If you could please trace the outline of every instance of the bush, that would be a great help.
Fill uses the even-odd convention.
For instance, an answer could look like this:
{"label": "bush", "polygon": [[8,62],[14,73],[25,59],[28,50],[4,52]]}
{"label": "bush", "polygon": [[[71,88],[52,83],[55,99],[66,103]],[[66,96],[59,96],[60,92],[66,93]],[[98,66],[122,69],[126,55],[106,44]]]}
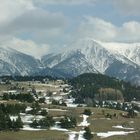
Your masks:
{"label": "bush", "polygon": [[86,127],[85,129],[85,133],[83,135],[84,138],[88,140],[91,140],[93,138],[93,134],[92,134],[90,129],[88,128],[90,127]]}
{"label": "bush", "polygon": [[48,115],[48,112],[44,109],[40,111],[42,112],[40,113],[43,117],[44,116]]}
{"label": "bush", "polygon": [[67,129],[68,128],[72,128],[76,127],[77,122],[75,118],[74,117],[70,117],[64,116],[66,117],[60,120],[60,124],[61,128],[66,128]]}
{"label": "bush", "polygon": [[91,110],[89,109],[85,109],[83,114],[90,116],[91,114]]}

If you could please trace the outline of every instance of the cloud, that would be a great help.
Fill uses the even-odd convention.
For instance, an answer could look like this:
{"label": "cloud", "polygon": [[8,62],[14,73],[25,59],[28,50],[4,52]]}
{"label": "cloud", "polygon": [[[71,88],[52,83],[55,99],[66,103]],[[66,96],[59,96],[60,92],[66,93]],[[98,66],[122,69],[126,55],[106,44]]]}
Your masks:
{"label": "cloud", "polygon": [[26,54],[31,55],[37,58],[39,58],[43,55],[47,54],[49,51],[49,47],[51,47],[47,44],[38,44],[31,40],[24,40],[16,38],[14,38],[10,40],[5,41],[7,42],[3,42],[2,41],[1,46],[5,47],[9,47],[17,50],[21,52],[24,52]]}
{"label": "cloud", "polygon": [[57,43],[58,38],[63,38],[65,27],[66,29],[67,23],[67,19],[62,13],[58,12],[49,12],[45,9],[43,9],[39,7],[35,4],[35,0],[0,0],[1,4],[0,5],[0,43],[2,43],[4,47],[5,46],[9,46],[25,53],[30,54],[34,56],[39,57],[47,53],[50,45],[47,45],[53,42]]}
{"label": "cloud", "polygon": [[25,13],[15,20],[12,24],[19,28],[24,28],[29,30],[30,29],[50,29],[48,30],[52,29],[57,28],[62,28],[64,27],[66,23],[66,19],[63,15],[62,13],[50,13],[44,10],[38,9],[34,10],[31,10],[33,11],[27,12]]}
{"label": "cloud", "polygon": [[140,29],[140,22],[132,21],[130,21],[125,23],[119,28],[117,37],[120,41],[125,42],[140,42],[140,31],[139,33]]}
{"label": "cloud", "polygon": [[61,32],[63,32],[63,29],[64,31],[67,24],[67,18],[61,13],[51,13],[41,9],[37,8],[36,9],[25,12],[21,15],[16,18],[12,21],[7,23],[2,26],[0,26],[0,36],[5,36],[9,35],[13,36],[21,34],[29,34],[33,39],[35,36],[36,41],[39,40],[45,36],[47,37],[48,36],[51,38],[55,37],[60,35]]}
{"label": "cloud", "polygon": [[89,17],[85,17],[76,31],[76,38],[82,38],[89,37],[93,38],[97,40],[108,41],[128,42],[139,42],[140,40],[140,32],[137,31],[140,31],[140,23],[135,21],[131,21],[123,23],[121,26],[117,26],[113,24],[110,22],[104,20],[100,18],[88,16]]}
{"label": "cloud", "polygon": [[[74,17],[70,14],[65,13],[66,12],[70,13],[73,7],[76,8],[80,6],[75,7],[75,5],[80,5],[81,8],[86,5],[96,4],[97,0],[0,0],[0,41],[4,45],[8,45],[13,48],[31,55],[39,57],[47,53],[50,49],[55,48],[59,51],[66,43],[66,45],[70,43],[74,40],[78,40],[79,38],[83,38],[90,37],[97,40],[107,41],[130,42],[140,42],[140,22],[136,21],[130,21],[132,20],[125,22],[121,24],[123,25],[118,26],[109,21],[97,17],[87,16],[83,18],[83,14],[80,12],[76,14],[80,17],[76,19],[71,18]],[[106,0],[108,5],[113,5],[120,12],[126,15],[132,15],[139,16],[140,14],[139,10],[140,4],[140,0]],[[102,0],[98,0],[97,6],[94,10],[102,5]],[[70,9],[63,8],[62,7],[69,6],[67,5],[71,5]],[[115,20],[113,16],[112,22],[116,22],[117,18]],[[85,12],[92,16],[92,10],[91,13]],[[61,13],[61,7],[64,13]],[[57,9],[56,7],[60,7]],[[96,15],[100,16],[99,14]]]}
{"label": "cloud", "polygon": [[31,10],[35,8],[32,2],[27,0],[13,0],[15,1],[11,0],[0,0],[0,25],[9,22],[22,14],[26,11]]}
{"label": "cloud", "polygon": [[57,5],[55,4],[60,5],[73,5],[86,4],[94,4],[96,0],[32,0],[34,3],[35,4],[39,5],[42,4]]}
{"label": "cloud", "polygon": [[89,17],[85,17],[83,21],[79,27],[78,30],[78,37],[79,35],[85,37],[86,37],[86,36],[95,38],[96,39],[106,40],[110,40],[116,36],[116,29],[114,25],[113,25],[109,22],[103,20],[99,18],[93,17],[87,16]]}
{"label": "cloud", "polygon": [[113,3],[116,8],[122,13],[125,15],[139,16],[140,14],[139,10],[140,12],[139,8],[140,10],[140,0],[114,0]]}

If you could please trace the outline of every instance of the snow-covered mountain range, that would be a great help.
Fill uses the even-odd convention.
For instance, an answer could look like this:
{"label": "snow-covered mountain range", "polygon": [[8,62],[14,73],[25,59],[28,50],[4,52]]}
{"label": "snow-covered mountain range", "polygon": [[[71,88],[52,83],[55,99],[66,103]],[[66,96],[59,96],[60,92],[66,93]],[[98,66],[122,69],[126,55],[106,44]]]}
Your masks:
{"label": "snow-covered mountain range", "polygon": [[129,44],[119,43],[105,43],[100,41],[96,41],[92,39],[84,39],[78,41],[67,48],[74,48],[63,52],[57,54],[57,53],[48,54],[48,55],[42,57],[42,61],[45,66],[58,70],[72,76],[76,76],[83,73],[88,72],[100,73],[105,74],[119,78],[125,80],[130,81],[135,84],[135,83],[139,83],[140,85],[140,43]]}
{"label": "snow-covered mountain range", "polygon": [[107,43],[99,41],[97,41],[87,38],[89,39],[82,39],[68,46],[69,49],[65,51],[56,53],[51,53],[46,55],[41,58],[41,60],[36,59],[33,57],[9,48],[0,47],[0,75],[35,75],[46,75],[61,76],[66,77],[76,76],[83,73],[87,73],[89,72],[106,74],[112,76],[125,80],[130,81],[134,84],[136,84],[136,83],[140,85],[140,43],[127,44],[121,43]]}

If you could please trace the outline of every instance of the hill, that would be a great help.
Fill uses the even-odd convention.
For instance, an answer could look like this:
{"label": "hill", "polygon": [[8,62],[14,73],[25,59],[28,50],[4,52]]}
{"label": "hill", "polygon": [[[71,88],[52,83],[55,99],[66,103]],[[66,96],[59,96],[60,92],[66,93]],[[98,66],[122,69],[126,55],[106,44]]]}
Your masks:
{"label": "hill", "polygon": [[[124,101],[130,101],[134,99],[139,100],[140,100],[140,88],[135,86],[132,86],[131,84],[115,78],[100,74],[87,73],[79,76],[68,81],[74,87],[72,95],[76,98],[76,101],[82,102],[84,103],[87,98],[92,99],[92,100],[96,99],[96,97],[100,95],[100,101],[102,96],[103,97],[106,93],[106,96],[101,100],[105,100],[107,98],[108,100],[122,100],[122,96]],[[114,98],[114,96],[118,96],[115,99]]]}

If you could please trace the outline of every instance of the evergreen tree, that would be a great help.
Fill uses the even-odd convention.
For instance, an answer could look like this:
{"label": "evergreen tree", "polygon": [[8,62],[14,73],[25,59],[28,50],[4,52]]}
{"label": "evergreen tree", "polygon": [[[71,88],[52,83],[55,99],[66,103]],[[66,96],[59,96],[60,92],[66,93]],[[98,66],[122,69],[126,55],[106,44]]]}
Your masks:
{"label": "evergreen tree", "polygon": [[15,122],[14,125],[15,125],[15,129],[18,130],[21,128],[23,128],[23,123],[19,115],[18,116],[18,117]]}
{"label": "evergreen tree", "polygon": [[89,109],[85,109],[83,113],[84,114],[90,116],[91,114],[91,110]]}
{"label": "evergreen tree", "polygon": [[49,127],[54,125],[54,121],[52,117],[50,116],[46,116],[46,117],[40,120],[39,120],[38,124],[40,124],[38,125],[42,127],[40,128],[49,128]]}
{"label": "evergreen tree", "polygon": [[84,132],[83,137],[87,140],[91,140],[93,137],[93,133],[92,135],[91,131],[89,127],[85,127],[85,134]]}
{"label": "evergreen tree", "polygon": [[74,117],[70,117],[64,116],[66,117],[60,120],[60,124],[61,128],[72,128],[76,127],[77,122],[75,118]]}
{"label": "evergreen tree", "polygon": [[39,125],[37,121],[38,120],[34,120],[30,125],[30,127],[37,128]]}

